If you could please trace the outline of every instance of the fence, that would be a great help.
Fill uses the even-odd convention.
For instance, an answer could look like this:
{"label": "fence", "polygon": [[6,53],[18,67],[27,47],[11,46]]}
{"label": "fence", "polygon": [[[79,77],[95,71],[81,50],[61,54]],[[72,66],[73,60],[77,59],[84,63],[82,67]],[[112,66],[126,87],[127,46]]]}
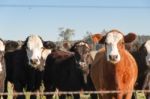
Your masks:
{"label": "fence", "polygon": [[[68,92],[62,91],[64,92],[55,91],[57,92],[23,92],[15,93],[17,92],[11,93],[0,93],[0,96],[5,96],[5,95],[9,97],[6,99],[13,99],[13,96],[20,95],[25,95],[26,99],[30,99],[31,94],[32,95],[36,95],[37,99],[46,99],[45,95],[53,95],[53,99],[54,99],[58,98],[59,99],[58,97],[63,94],[64,95],[72,95],[70,96],[71,98],[72,99],[73,99],[73,95],[76,94],[80,94],[81,99],[90,99],[90,94],[99,94],[101,93],[106,94],[121,93],[120,91],[80,91],[72,92]],[[144,93],[150,93],[150,90],[135,90],[131,91],[125,91],[128,92],[133,92],[135,97],[137,98],[135,99],[146,99],[146,97]]]}
{"label": "fence", "polygon": [[[3,99],[2,95],[3,96],[8,96],[7,99],[13,99],[14,96],[19,95],[24,95],[25,97],[25,99],[30,99],[31,94],[32,95],[36,95],[36,99],[46,99],[46,95],[53,95],[53,98],[51,99],[59,99],[59,95],[71,95],[66,99],[74,99],[73,96],[73,95],[78,94],[80,95],[80,99],[92,99],[90,95],[91,94],[100,94],[100,93],[104,94],[108,94],[121,93],[121,91],[112,90],[110,91],[71,91],[73,92],[69,91],[71,92],[67,91],[60,91],[56,90],[55,92],[44,92],[44,89],[40,88],[42,89],[38,92],[25,92],[27,91],[21,92],[13,92],[13,88],[11,84],[12,83],[8,83],[8,92],[6,93],[0,93],[1,98],[0,99]],[[127,92],[131,92],[135,93],[133,94],[135,98],[136,99],[146,99],[146,97],[144,93],[150,93],[150,90],[128,90],[125,92],[129,93]]]}

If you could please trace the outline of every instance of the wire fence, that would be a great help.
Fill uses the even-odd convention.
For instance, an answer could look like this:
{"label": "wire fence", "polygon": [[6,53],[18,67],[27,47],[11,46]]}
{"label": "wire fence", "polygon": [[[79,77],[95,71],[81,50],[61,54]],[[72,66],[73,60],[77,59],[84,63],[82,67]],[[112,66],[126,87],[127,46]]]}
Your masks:
{"label": "wire fence", "polygon": [[[65,94],[63,95],[67,94],[71,94],[69,95],[76,94],[107,94],[122,93],[123,92],[128,93],[132,93],[130,92],[135,93],[135,92],[144,93],[150,93],[150,90],[136,90],[122,91],[113,90],[111,91],[62,91],[48,92],[15,92],[11,93],[11,94],[15,95],[25,95],[26,93],[30,93],[30,95],[38,95],[36,94],[41,95],[46,95],[61,94]],[[4,92],[6,93],[0,93],[0,95],[10,95],[10,94],[9,92]]]}

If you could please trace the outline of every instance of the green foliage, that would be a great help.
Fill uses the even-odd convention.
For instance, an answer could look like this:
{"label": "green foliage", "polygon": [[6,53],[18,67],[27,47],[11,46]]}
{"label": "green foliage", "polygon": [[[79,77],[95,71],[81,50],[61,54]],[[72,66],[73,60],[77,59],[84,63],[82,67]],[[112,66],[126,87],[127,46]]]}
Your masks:
{"label": "green foliage", "polygon": [[65,28],[59,28],[60,33],[59,36],[60,37],[62,38],[62,41],[70,41],[72,36],[74,35],[74,30],[69,28],[63,29]]}

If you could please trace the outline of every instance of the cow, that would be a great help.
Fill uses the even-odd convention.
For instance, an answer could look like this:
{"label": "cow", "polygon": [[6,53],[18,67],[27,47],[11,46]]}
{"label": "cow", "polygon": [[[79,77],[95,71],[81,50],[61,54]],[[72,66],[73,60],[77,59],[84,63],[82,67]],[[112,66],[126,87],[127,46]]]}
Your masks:
{"label": "cow", "polygon": [[[44,79],[45,91],[47,92],[51,91],[55,91],[57,89],[61,91],[79,91],[85,87],[85,82],[86,84],[88,79],[85,77],[89,72],[87,68],[88,65],[92,63],[89,62],[92,61],[90,55],[90,50],[88,44],[80,41],[76,43],[71,47],[70,51],[68,51],[56,50],[52,51],[50,55],[48,55],[46,62]],[[75,99],[79,99],[79,95],[75,94],[74,97]],[[61,95],[60,98],[65,98],[65,95]],[[47,99],[51,98],[50,94],[49,97],[47,94]]]}
{"label": "cow", "polygon": [[1,38],[0,40],[0,92],[4,92],[5,82],[6,76],[6,72],[5,61],[4,57],[5,51],[5,44],[3,40]]}
{"label": "cow", "polygon": [[[83,40],[76,42],[70,49],[70,51],[75,53],[76,54],[74,55],[80,59],[79,62],[81,68],[83,72],[84,81],[84,85],[83,90],[86,91],[94,91],[96,90],[91,79],[90,74],[91,65],[93,61],[94,58],[92,54],[93,51],[90,50],[91,48],[86,41],[81,41]],[[97,94],[91,94],[91,98],[93,99],[97,99]]]}
{"label": "cow", "polygon": [[[27,91],[33,92],[38,91],[41,85],[43,78],[45,66],[45,62],[48,54],[52,52],[51,51],[50,49],[45,49],[43,45],[43,41],[41,37],[37,35],[32,35],[28,36],[21,48],[12,52],[9,56],[5,56],[7,57],[7,61],[5,62],[9,63],[7,65],[9,71],[10,71],[10,67],[12,70],[13,71],[9,72],[8,79],[7,78],[8,82],[10,80],[14,85],[14,90],[17,92],[23,92],[24,88]],[[24,96],[19,96],[16,98],[24,98]]]}
{"label": "cow", "polygon": [[6,40],[5,42],[4,40],[5,46],[5,55],[4,55],[6,67],[6,73],[5,88],[5,93],[7,90],[7,86],[8,80],[12,85],[12,76],[13,72],[12,74],[13,70],[13,65],[12,67],[13,59],[12,61],[14,53],[14,52],[22,47],[23,43],[23,41],[16,41],[10,40]]}
{"label": "cow", "polygon": [[101,93],[99,96],[103,99],[131,99],[132,95],[132,93],[137,77],[138,71],[137,64],[135,60],[131,54],[125,49],[125,44],[123,43],[129,43],[135,40],[136,36],[134,33],[130,33],[125,36],[124,37],[123,33],[118,30],[115,30],[115,29],[108,32],[104,35],[99,34],[99,43],[105,45],[105,47],[101,48],[97,53],[91,67],[91,77],[95,87],[97,91],[119,91],[119,93],[115,93],[105,94]]}
{"label": "cow", "polygon": [[[138,69],[139,71],[138,75],[137,84],[135,88],[138,90],[143,90],[141,89],[145,90],[149,90],[150,89],[149,82],[150,84],[150,80],[149,76],[150,78],[150,73],[149,69],[150,65],[150,40],[148,40],[144,42],[138,49],[139,50],[132,51],[131,53],[134,57],[138,65]],[[147,98],[149,99],[150,97],[150,95],[147,95]]]}

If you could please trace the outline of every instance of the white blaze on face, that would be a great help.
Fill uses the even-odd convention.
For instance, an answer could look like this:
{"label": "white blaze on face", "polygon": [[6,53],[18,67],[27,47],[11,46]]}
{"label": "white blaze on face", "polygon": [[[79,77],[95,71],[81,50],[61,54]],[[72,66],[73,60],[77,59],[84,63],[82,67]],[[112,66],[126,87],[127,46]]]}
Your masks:
{"label": "white blaze on face", "polygon": [[[5,51],[5,46],[3,42],[3,41],[0,40],[0,51],[3,51],[1,52]],[[2,63],[0,61],[0,71],[1,73],[3,69],[2,68]]]}
{"label": "white blaze on face", "polygon": [[84,46],[83,45],[90,49],[88,44],[84,42],[80,42],[78,45],[80,46]]}
{"label": "white blaze on face", "polygon": [[[106,37],[106,41],[104,42],[106,42],[107,56],[107,61],[109,61],[113,63],[116,63],[120,61],[120,56],[117,45],[120,40],[123,39],[123,35],[117,32],[111,32],[113,33],[108,33],[108,35]],[[115,60],[111,60],[110,57],[111,55],[112,57],[114,56],[117,58]]]}
{"label": "white blaze on face", "polygon": [[145,47],[147,51],[146,62],[147,66],[150,66],[150,40],[149,40],[145,43]]}
{"label": "white blaze on face", "polygon": [[[33,35],[29,37],[27,44],[27,49],[26,49],[29,62],[30,65],[36,66],[40,64],[41,55],[43,48],[43,44],[40,38],[38,37],[40,36],[34,35]],[[36,62],[34,64],[30,61],[32,60],[35,61],[36,59]]]}

